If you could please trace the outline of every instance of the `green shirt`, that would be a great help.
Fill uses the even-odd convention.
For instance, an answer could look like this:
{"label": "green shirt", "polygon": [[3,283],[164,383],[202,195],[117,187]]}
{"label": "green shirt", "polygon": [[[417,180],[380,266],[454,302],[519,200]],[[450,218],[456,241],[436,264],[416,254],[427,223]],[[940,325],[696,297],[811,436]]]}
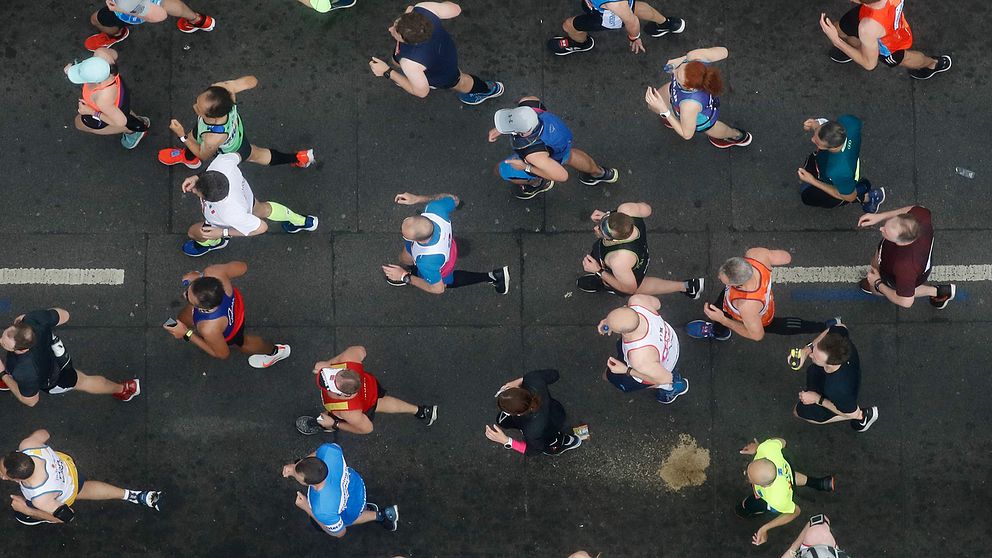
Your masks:
{"label": "green shirt", "polygon": [[753,485],[755,496],[765,501],[771,511],[782,513],[792,513],[796,510],[793,498],[794,475],[791,466],[786,460],[782,453],[784,445],[779,439],[769,439],[759,445],[753,460],[768,459],[774,464],[777,470],[776,479],[768,486]]}
{"label": "green shirt", "polygon": [[202,117],[198,118],[197,123],[196,138],[198,142],[202,143],[202,135],[205,133],[213,133],[226,134],[227,138],[218,148],[218,152],[223,154],[232,153],[237,153],[241,147],[244,137],[243,124],[235,104],[227,116],[227,121],[223,124],[209,124],[204,121]]}
{"label": "green shirt", "polygon": [[816,155],[816,160],[820,180],[833,185],[841,195],[849,195],[856,191],[857,182],[860,178],[860,163],[859,159],[861,142],[862,121],[853,115],[842,115],[836,121],[845,128],[847,139],[839,152],[832,152],[825,150],[819,150]]}

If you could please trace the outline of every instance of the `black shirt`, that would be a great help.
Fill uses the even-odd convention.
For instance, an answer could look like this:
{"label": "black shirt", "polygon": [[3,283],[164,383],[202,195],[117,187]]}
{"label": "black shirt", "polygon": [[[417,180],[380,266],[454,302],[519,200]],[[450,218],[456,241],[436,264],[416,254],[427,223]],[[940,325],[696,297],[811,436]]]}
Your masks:
{"label": "black shirt", "polygon": [[[831,401],[838,410],[843,413],[854,413],[859,407],[857,401],[861,378],[860,361],[857,350],[851,342],[851,354],[847,361],[841,365],[835,372],[827,373],[822,367],[811,363],[807,370],[807,391],[814,391],[821,394],[825,399]],[[849,333],[846,327],[834,326],[828,331],[849,338]]]}
{"label": "black shirt", "polygon": [[520,416],[511,416],[501,413],[498,422],[501,426],[518,429],[523,433],[526,444],[526,455],[532,455],[544,452],[558,437],[565,420],[565,412],[561,403],[551,397],[547,385],[557,382],[560,376],[557,370],[549,369],[530,371],[524,375],[521,387],[538,396],[541,401],[540,407],[532,413]]}
{"label": "black shirt", "polygon": [[614,271],[606,265],[606,256],[613,252],[623,250],[632,252],[637,258],[632,270],[639,285],[646,272],[649,256],[647,241],[647,230],[645,220],[639,217],[631,217],[638,234],[633,240],[610,241],[603,239],[598,239],[592,250],[591,256],[605,269],[611,273]]}
{"label": "black shirt", "polygon": [[56,359],[51,346],[53,335],[53,329],[58,325],[59,319],[58,313],[54,309],[32,311],[26,314],[21,322],[31,328],[35,336],[35,345],[25,354],[6,353],[5,367],[18,384],[19,389],[24,397],[32,397],[37,394],[43,389],[48,389],[56,385],[59,369],[56,365]]}

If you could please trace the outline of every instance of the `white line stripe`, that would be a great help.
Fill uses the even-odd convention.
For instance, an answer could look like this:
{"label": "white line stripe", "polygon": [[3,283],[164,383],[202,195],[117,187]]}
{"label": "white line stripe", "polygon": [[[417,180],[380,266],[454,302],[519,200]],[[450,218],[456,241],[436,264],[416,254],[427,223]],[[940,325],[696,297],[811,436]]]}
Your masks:
{"label": "white line stripe", "polygon": [[123,269],[82,269],[76,268],[62,269],[40,268],[0,268],[0,285],[22,285],[31,284],[54,285],[123,285],[125,273]]}
{"label": "white line stripe", "polygon": [[[819,267],[778,267],[773,270],[773,282],[782,284],[793,283],[848,283],[857,282],[867,275],[868,266],[823,266]],[[958,265],[934,266],[930,277],[930,281],[958,281],[962,282],[975,281],[992,281],[992,265],[986,264],[977,265]]]}

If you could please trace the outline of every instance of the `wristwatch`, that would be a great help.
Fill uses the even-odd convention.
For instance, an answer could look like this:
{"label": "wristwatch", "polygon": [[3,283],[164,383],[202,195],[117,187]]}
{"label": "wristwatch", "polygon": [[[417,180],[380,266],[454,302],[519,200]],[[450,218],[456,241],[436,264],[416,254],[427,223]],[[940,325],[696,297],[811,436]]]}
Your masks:
{"label": "wristwatch", "polygon": [[391,74],[393,71],[393,69],[392,68],[388,68],[381,76],[387,79],[390,79]]}
{"label": "wristwatch", "polygon": [[405,284],[409,284],[411,280],[411,278],[412,273],[408,272],[402,277],[401,281]]}
{"label": "wristwatch", "polygon": [[229,229],[227,228],[223,228],[222,231],[222,237],[225,241],[230,239]]}
{"label": "wristwatch", "polygon": [[503,444],[503,447],[506,449],[512,449],[513,439],[508,437],[508,438],[507,442]]}
{"label": "wristwatch", "polygon": [[671,114],[671,110],[667,110],[659,113],[661,117],[666,118]]}

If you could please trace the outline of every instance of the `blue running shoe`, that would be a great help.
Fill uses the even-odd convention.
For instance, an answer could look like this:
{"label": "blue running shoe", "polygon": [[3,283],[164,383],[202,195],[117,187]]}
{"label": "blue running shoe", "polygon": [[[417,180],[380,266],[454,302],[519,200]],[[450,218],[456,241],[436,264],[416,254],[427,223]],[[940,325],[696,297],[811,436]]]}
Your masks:
{"label": "blue running shoe", "polygon": [[182,249],[183,253],[192,257],[200,257],[211,251],[223,249],[228,245],[229,241],[225,239],[217,245],[211,246],[206,246],[192,240],[188,240],[183,244]]}
{"label": "blue running shoe", "polygon": [[656,399],[663,404],[671,404],[680,396],[689,392],[689,385],[688,380],[675,373],[673,376],[673,389],[669,390],[660,389],[656,389]]}
{"label": "blue running shoe", "polygon": [[704,320],[694,320],[685,325],[685,331],[690,337],[698,339],[705,339],[710,338],[722,341],[729,340],[733,333],[729,330],[725,336],[717,336],[714,332],[714,324]]}
{"label": "blue running shoe", "polygon": [[885,200],[886,197],[884,188],[876,188],[868,191],[867,196],[867,201],[862,204],[862,208],[865,213],[877,213],[881,205]]}
{"label": "blue running shoe", "polygon": [[282,227],[284,231],[290,234],[294,234],[303,231],[313,231],[317,229],[318,225],[318,218],[315,216],[307,215],[304,224],[299,226],[293,224],[289,222],[283,222]]}
{"label": "blue running shoe", "polygon": [[489,99],[501,96],[504,92],[504,87],[502,83],[497,81],[486,81],[486,83],[490,88],[487,92],[481,93],[466,93],[458,95],[460,101],[468,105],[477,105]]}

